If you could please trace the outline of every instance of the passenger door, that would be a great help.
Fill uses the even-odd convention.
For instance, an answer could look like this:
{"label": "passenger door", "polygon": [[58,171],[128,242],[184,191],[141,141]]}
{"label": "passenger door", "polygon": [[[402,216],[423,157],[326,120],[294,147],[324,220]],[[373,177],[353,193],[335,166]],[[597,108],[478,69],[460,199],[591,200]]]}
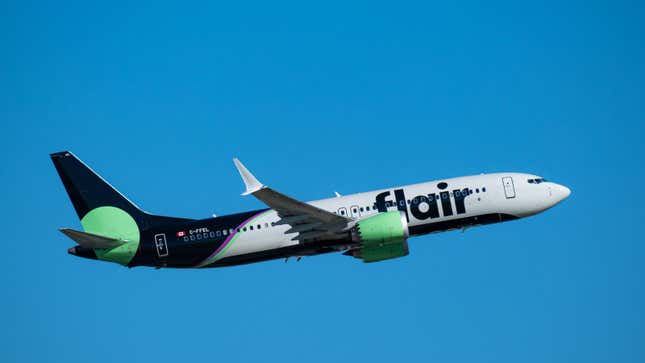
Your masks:
{"label": "passenger door", "polygon": [[504,186],[504,190],[506,198],[508,199],[515,198],[516,195],[513,182],[512,177],[503,177],[502,180]]}
{"label": "passenger door", "polygon": [[157,251],[158,257],[162,258],[163,257],[167,257],[168,255],[168,248],[165,234],[157,234],[154,236],[155,242],[155,246]]}

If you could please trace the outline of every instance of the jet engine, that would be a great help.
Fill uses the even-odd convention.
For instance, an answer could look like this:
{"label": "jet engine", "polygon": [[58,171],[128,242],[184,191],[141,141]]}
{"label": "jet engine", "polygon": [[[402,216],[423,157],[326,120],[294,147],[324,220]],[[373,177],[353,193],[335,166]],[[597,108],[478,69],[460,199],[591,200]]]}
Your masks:
{"label": "jet engine", "polygon": [[390,211],[358,221],[351,231],[353,242],[359,243],[359,247],[350,250],[344,253],[361,259],[365,262],[373,262],[396,258],[405,256],[409,254],[407,239],[409,236],[408,224],[404,212],[398,211]]}

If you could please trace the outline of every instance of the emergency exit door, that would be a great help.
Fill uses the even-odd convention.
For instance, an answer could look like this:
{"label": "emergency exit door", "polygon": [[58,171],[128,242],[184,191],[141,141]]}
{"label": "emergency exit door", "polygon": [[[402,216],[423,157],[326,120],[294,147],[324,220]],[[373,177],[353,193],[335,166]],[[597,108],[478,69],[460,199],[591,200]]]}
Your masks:
{"label": "emergency exit door", "polygon": [[506,198],[508,199],[515,198],[516,195],[513,182],[512,177],[503,177],[502,180],[504,186],[504,190]]}

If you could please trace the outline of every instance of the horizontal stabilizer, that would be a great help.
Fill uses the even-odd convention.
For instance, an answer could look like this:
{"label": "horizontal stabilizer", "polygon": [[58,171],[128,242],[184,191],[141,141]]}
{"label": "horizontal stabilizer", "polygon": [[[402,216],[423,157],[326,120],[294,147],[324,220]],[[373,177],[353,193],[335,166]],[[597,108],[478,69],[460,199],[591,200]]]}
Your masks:
{"label": "horizontal stabilizer", "polygon": [[127,242],[126,240],[117,239],[113,238],[90,233],[78,231],[73,229],[65,228],[61,228],[60,231],[83,247],[91,248],[106,249],[110,249],[121,245]]}

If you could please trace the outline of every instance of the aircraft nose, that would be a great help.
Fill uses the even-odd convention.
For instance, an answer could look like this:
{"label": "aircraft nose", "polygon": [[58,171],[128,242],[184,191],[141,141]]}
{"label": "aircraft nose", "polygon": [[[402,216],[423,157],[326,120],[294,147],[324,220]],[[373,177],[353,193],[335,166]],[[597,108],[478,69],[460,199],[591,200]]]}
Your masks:
{"label": "aircraft nose", "polygon": [[556,184],[554,188],[554,196],[558,199],[558,203],[559,202],[565,199],[570,196],[571,192],[571,190],[567,187],[563,185],[557,184]]}
{"label": "aircraft nose", "polygon": [[564,186],[561,186],[563,190],[563,195],[564,195],[563,199],[569,197],[571,193],[571,191],[568,187]]}

